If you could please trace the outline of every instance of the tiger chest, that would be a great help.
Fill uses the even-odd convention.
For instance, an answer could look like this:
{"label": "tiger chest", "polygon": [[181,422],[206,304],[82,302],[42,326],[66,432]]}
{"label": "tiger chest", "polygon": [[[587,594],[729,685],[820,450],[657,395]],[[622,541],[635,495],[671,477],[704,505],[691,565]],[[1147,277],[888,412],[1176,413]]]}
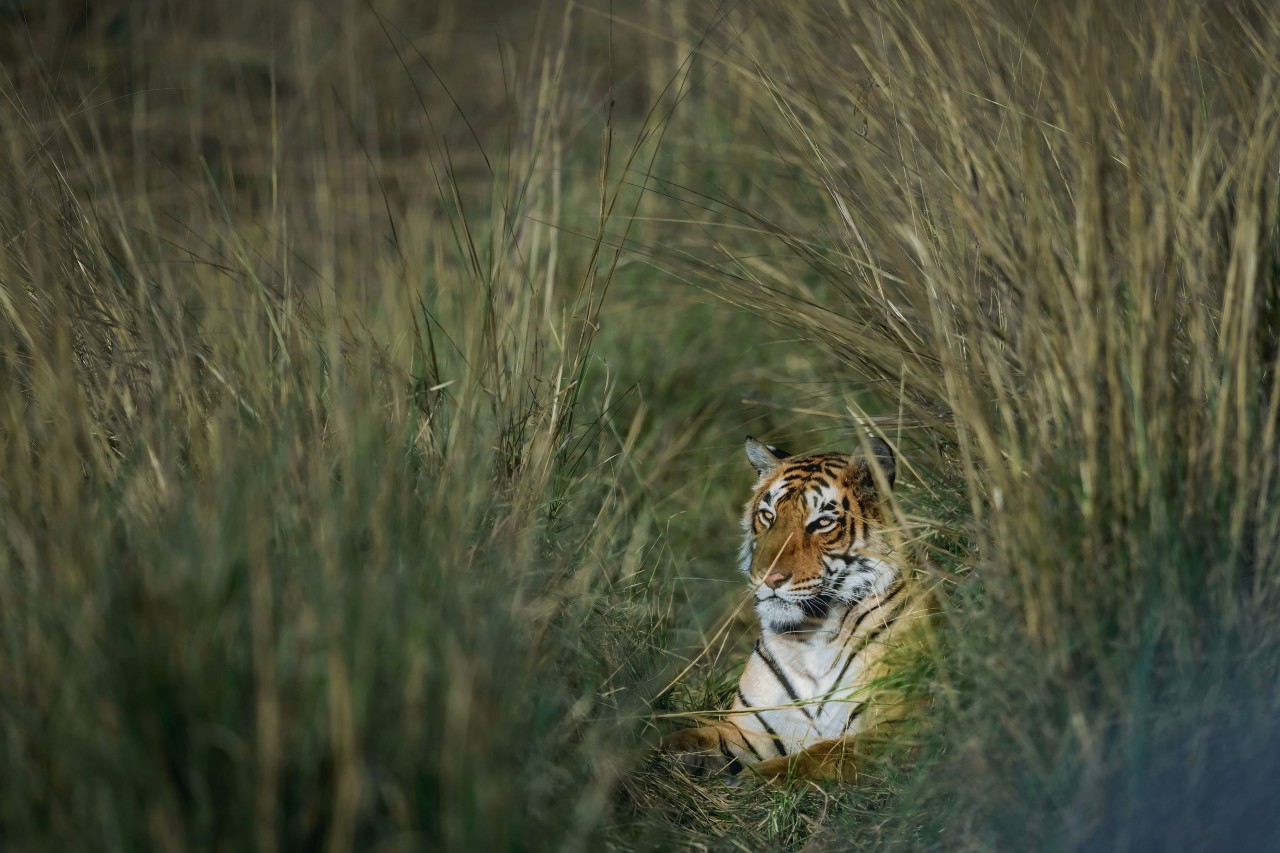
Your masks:
{"label": "tiger chest", "polygon": [[743,674],[740,701],[755,709],[764,722],[794,749],[817,741],[849,734],[862,698],[856,694],[864,669],[857,656],[849,657],[843,645],[816,637],[807,641],[765,634],[757,645]]}

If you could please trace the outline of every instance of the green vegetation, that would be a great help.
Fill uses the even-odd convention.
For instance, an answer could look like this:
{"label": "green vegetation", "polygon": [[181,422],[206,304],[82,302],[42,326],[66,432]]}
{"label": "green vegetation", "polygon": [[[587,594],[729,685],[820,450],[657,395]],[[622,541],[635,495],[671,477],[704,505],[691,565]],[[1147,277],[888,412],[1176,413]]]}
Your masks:
{"label": "green vegetation", "polygon": [[[1126,849],[1274,847],[1280,745],[1280,495],[1276,408],[1280,351],[1280,19],[1262,2],[1039,3],[1014,0],[742,3],[718,14],[678,0],[505,10],[495,3],[208,3],[0,3],[0,849]],[[942,601],[936,657],[904,673],[932,697],[919,724],[852,788],[699,785],[652,759],[647,748],[683,713],[721,707],[752,629],[735,565],[738,507],[751,481],[740,443],[747,432],[799,450],[852,447],[869,428],[884,434],[903,458],[895,509]]]}

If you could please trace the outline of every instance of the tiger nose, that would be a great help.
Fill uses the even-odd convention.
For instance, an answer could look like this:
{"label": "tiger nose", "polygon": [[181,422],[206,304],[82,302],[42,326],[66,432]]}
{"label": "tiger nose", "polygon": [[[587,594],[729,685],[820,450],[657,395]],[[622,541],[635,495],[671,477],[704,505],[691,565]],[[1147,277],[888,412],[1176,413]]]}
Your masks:
{"label": "tiger nose", "polygon": [[790,572],[783,573],[775,571],[769,574],[765,577],[764,582],[770,589],[776,589],[788,580],[791,576]]}

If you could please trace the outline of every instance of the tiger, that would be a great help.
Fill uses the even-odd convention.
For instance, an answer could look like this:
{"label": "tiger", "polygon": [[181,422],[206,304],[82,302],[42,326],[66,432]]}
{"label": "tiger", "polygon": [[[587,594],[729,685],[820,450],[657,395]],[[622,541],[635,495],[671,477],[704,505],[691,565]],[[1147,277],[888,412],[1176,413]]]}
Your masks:
{"label": "tiger", "polygon": [[697,774],[722,773],[728,781],[748,769],[764,779],[805,778],[854,781],[866,745],[909,714],[912,704],[883,687],[901,656],[890,654],[896,648],[920,648],[923,632],[917,629],[933,609],[931,596],[908,572],[883,496],[895,483],[896,458],[888,444],[878,438],[868,441],[866,453],[813,453],[797,457],[747,436],[744,450],[758,477],[742,521],[744,537],[738,562],[750,585],[760,629],[726,716],[711,724],[678,730],[664,738],[658,747]]}

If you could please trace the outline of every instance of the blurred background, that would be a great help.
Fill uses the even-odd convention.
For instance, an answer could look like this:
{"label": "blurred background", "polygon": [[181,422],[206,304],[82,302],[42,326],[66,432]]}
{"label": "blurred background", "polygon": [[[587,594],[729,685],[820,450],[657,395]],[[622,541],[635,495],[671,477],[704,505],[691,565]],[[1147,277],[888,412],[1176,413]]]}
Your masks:
{"label": "blurred background", "polygon": [[[2,0],[0,33],[0,847],[12,849],[1220,849],[1276,846],[1279,552],[1276,415],[1280,287],[1277,13],[1266,3],[818,2],[235,2]],[[855,449],[872,432],[891,442],[903,463],[893,503],[913,564],[941,601],[932,653],[901,675],[923,698],[921,720],[853,786],[729,787],[686,779],[648,754],[658,737],[692,713],[726,707],[754,629],[736,564],[740,507],[753,480],[741,446],[747,433],[794,451]]]}

